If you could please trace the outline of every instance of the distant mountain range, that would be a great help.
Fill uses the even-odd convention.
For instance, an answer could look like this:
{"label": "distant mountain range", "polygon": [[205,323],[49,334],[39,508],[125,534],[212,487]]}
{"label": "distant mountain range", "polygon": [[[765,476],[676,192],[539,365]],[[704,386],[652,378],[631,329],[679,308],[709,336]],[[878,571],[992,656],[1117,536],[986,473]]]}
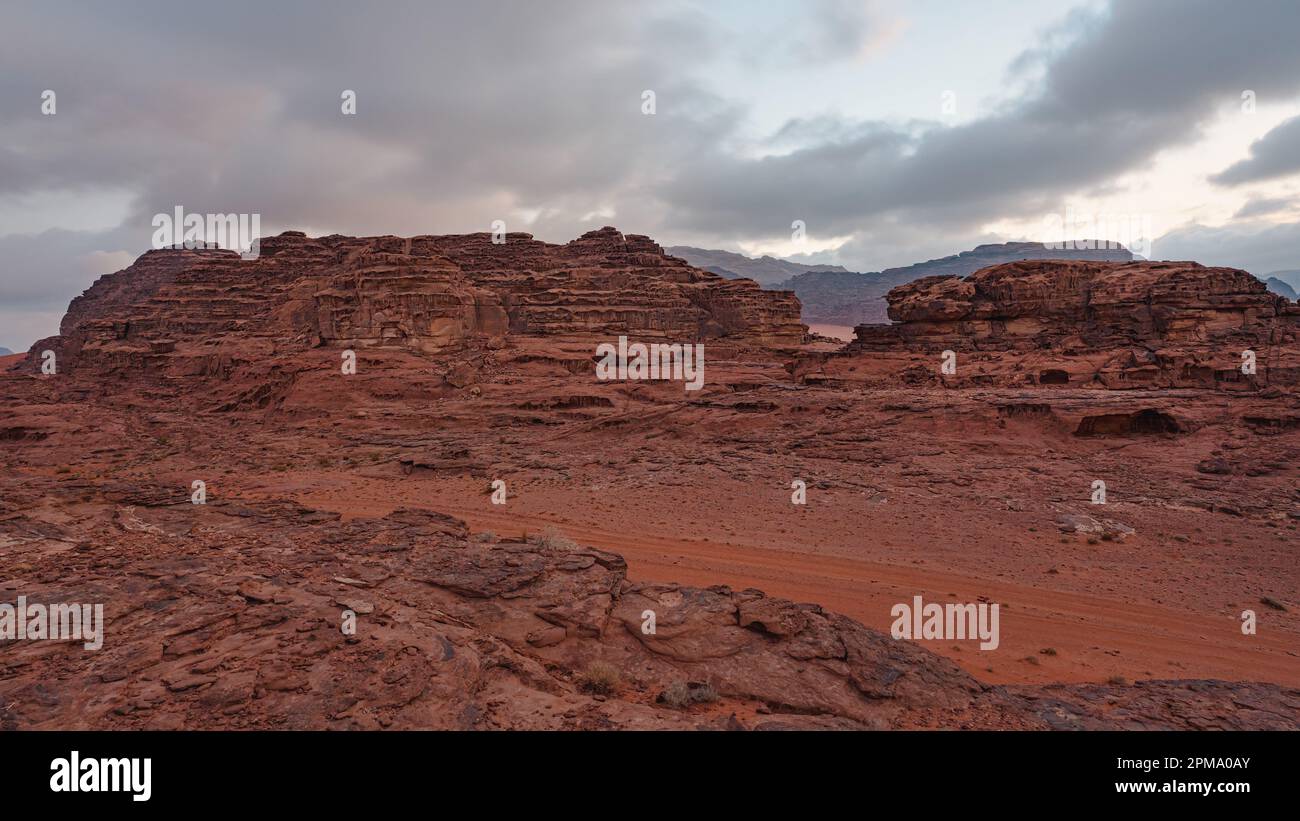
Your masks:
{"label": "distant mountain range", "polygon": [[0,347],[0,356],[5,356],[12,355],[13,351],[5,347]]}
{"label": "distant mountain range", "polygon": [[732,252],[699,248],[688,246],[672,246],[664,249],[667,254],[687,260],[692,266],[713,272],[728,278],[750,278],[767,288],[772,288],[797,275],[808,272],[828,272],[849,273],[844,267],[832,265],[805,265],[769,256],[753,258]]}
{"label": "distant mountain range", "polygon": [[1292,300],[1298,299],[1297,293],[1300,289],[1300,270],[1289,270],[1272,272],[1260,278],[1264,280],[1270,291]]}
{"label": "distant mountain range", "polygon": [[[802,319],[805,323],[850,326],[861,324],[888,324],[884,296],[891,288],[926,276],[941,275],[965,276],[987,266],[1026,259],[1084,259],[1104,261],[1129,261],[1135,257],[1124,248],[1078,249],[1052,249],[1040,243],[1014,242],[981,245],[972,250],[942,258],[877,272],[865,273],[851,272],[840,266],[807,266],[767,256],[754,259],[730,252],[679,246],[666,248],[667,253],[686,259],[692,265],[729,277],[753,278],[765,287],[794,291],[803,306]],[[775,278],[780,271],[788,272],[782,281]]]}

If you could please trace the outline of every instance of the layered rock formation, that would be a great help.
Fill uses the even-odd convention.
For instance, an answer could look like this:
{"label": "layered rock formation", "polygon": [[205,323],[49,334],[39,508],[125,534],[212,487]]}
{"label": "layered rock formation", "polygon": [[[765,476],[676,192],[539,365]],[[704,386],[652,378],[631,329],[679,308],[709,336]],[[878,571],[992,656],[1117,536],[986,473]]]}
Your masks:
{"label": "layered rock formation", "polygon": [[[1095,380],[1112,387],[1146,384],[1246,385],[1291,383],[1300,377],[1293,354],[1300,325],[1300,308],[1269,292],[1261,281],[1238,269],[1205,267],[1193,262],[1100,263],[1077,261],[1023,261],[985,268],[964,279],[953,276],[929,277],[892,289],[887,296],[891,326],[862,325],[857,328],[853,350],[970,351],[1050,352],[1073,363],[1059,368],[1043,365],[1037,381],[1063,383]],[[1242,372],[1244,351],[1253,356],[1254,373]]]}
{"label": "layered rock formation", "polygon": [[753,344],[793,346],[802,342],[803,329],[798,320],[799,304],[791,293],[763,290],[751,280],[731,280],[697,269],[665,253],[658,244],[643,235],[622,235],[614,228],[602,228],[561,246],[548,245],[523,234],[511,234],[503,245],[492,244],[486,235],[427,237],[430,247],[459,265],[476,283],[501,293],[509,311],[512,333],[601,335],[622,334],[686,341],[728,338]]}
{"label": "layered rock formation", "polygon": [[789,293],[765,291],[749,280],[730,280],[696,269],[666,254],[650,239],[605,228],[563,245],[551,245],[517,232],[494,244],[491,235],[350,238],[337,235],[313,239],[295,231],[262,240],[260,259],[244,261],[231,251],[174,249],[151,251],[126,270],[103,277],[71,304],[58,337],[35,343],[32,351],[55,350],[63,370],[125,371],[170,376],[229,370],[230,363],[302,346],[349,348],[402,348],[427,353],[451,353],[488,345],[507,334],[541,335],[628,336],[682,342],[724,339],[734,344],[792,346],[803,340],[796,299]]}
{"label": "layered rock formation", "polygon": [[1266,336],[1286,309],[1259,281],[1244,271],[1175,262],[1141,262],[1122,264],[1054,262],[1014,262],[983,269],[967,278],[928,277],[889,292],[889,318],[899,323],[898,335],[909,342],[964,343],[973,348],[1059,347],[1071,345],[1099,348],[1153,341],[1172,342],[1201,341],[1235,333],[1253,337]]}

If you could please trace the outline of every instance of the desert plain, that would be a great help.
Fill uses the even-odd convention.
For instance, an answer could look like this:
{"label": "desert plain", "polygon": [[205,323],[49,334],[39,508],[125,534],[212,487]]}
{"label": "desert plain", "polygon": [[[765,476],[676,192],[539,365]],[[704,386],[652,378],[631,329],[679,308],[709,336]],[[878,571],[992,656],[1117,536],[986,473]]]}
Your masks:
{"label": "desert plain", "polygon": [[[60,334],[0,363],[0,598],[105,603],[105,647],[90,653],[74,642],[8,642],[0,655],[0,725],[9,728],[1180,728],[1300,728],[1300,343],[1300,309],[1242,272],[1190,263],[1031,261],[909,283],[889,293],[891,325],[860,326],[852,342],[808,330],[793,295],[697,270],[641,237],[606,228],[557,246],[520,234],[358,238],[290,233],[263,240],[258,261],[209,250],[153,250],[72,302]],[[680,381],[597,380],[595,346],[618,337],[705,345],[704,388],[687,392]],[[1000,643],[986,651],[974,640],[901,641],[890,637],[891,607],[914,600],[999,604]]]}

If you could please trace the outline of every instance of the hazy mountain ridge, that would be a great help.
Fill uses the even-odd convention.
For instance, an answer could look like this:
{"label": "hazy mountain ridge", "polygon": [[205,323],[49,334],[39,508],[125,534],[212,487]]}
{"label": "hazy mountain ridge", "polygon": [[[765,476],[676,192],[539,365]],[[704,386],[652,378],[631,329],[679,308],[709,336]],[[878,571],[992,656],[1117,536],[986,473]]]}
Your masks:
{"label": "hazy mountain ridge", "polygon": [[1289,283],[1275,276],[1270,276],[1264,280],[1265,284],[1271,292],[1284,297],[1290,300],[1297,300],[1297,292]]}
{"label": "hazy mountain ridge", "polygon": [[685,246],[672,246],[664,249],[667,254],[684,259],[693,266],[729,278],[750,278],[770,289],[792,277],[807,272],[838,272],[849,273],[844,267],[836,265],[807,265],[766,255],[758,258],[752,258],[734,252]]}
{"label": "hazy mountain ridge", "polygon": [[[971,250],[906,266],[865,273],[851,272],[841,266],[809,266],[769,257],[753,260],[740,254],[678,246],[666,249],[668,253],[684,258],[693,265],[727,276],[729,272],[756,279],[766,287],[794,291],[802,305],[802,320],[807,323],[853,326],[859,324],[888,324],[884,294],[892,288],[926,276],[945,275],[967,276],[987,266],[1029,259],[1066,259],[1125,262],[1134,259],[1133,254],[1123,247],[1056,249],[1034,242],[1010,242],[998,244],[983,244]],[[770,283],[759,276],[778,269],[782,265],[796,269],[786,279]]]}
{"label": "hazy mountain ridge", "polygon": [[1300,269],[1295,270],[1285,270],[1275,271],[1259,276],[1273,292],[1293,300],[1300,298]]}
{"label": "hazy mountain ridge", "polygon": [[1267,273],[1263,277],[1277,278],[1287,283],[1294,288],[1300,291],[1300,269],[1286,269],[1284,270],[1278,270]]}

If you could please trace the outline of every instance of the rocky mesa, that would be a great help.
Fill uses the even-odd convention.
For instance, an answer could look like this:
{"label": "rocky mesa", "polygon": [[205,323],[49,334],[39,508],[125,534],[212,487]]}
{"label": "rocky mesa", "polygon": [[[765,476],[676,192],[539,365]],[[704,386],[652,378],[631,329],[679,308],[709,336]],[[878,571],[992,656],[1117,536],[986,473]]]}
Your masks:
{"label": "rocky mesa", "polygon": [[431,354],[449,354],[489,345],[507,335],[630,336],[678,341],[723,340],[740,345],[797,346],[803,337],[797,300],[788,292],[764,291],[753,281],[725,279],[668,256],[650,239],[604,227],[563,245],[546,244],[526,234],[395,237],[308,237],[296,231],[261,240],[259,258],[246,261],[233,252],[211,249],[151,251],[121,272],[103,277],[71,304],[57,337],[37,342],[31,351],[53,350],[64,372],[126,373],[164,378],[226,371],[250,358],[310,347],[406,349]]}
{"label": "rocky mesa", "polygon": [[[1112,388],[1140,386],[1246,388],[1294,384],[1300,377],[1296,358],[1300,306],[1270,292],[1263,283],[1244,271],[1182,262],[1019,261],[985,268],[965,278],[950,276],[927,277],[895,288],[888,293],[889,315],[895,325],[858,325],[852,351],[999,352],[1010,369],[1000,375],[1013,381],[1052,384],[1092,384]],[[1037,372],[1015,369],[1015,364],[1039,367]]]}

